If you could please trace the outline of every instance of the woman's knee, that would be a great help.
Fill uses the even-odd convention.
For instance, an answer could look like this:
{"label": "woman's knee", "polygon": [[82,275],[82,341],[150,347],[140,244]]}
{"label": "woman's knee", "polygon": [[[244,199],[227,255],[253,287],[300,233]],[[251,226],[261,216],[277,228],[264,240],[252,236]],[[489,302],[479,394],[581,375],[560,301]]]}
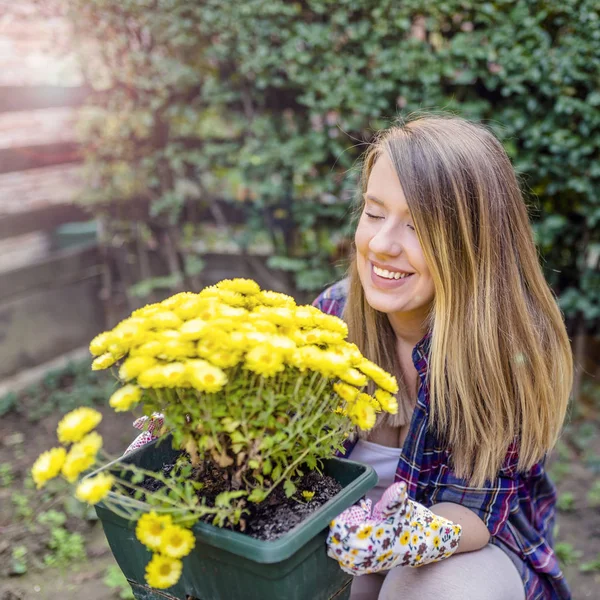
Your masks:
{"label": "woman's knee", "polygon": [[397,600],[413,596],[421,600],[439,600],[442,589],[445,600],[463,600],[467,598],[476,598],[480,600],[524,600],[525,596],[522,582],[518,572],[506,554],[500,548],[489,545],[478,551],[455,555],[443,561],[416,568],[404,567],[396,567],[388,573],[379,595],[378,600]]}

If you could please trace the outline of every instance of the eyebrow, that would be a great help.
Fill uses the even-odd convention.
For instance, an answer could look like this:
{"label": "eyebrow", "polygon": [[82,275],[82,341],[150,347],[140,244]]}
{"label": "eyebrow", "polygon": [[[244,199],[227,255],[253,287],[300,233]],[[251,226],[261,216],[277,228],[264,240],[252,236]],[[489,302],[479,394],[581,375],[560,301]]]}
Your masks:
{"label": "eyebrow", "polygon": [[[363,197],[365,201],[369,200],[383,207],[385,206],[385,204],[383,200],[379,199],[372,195],[367,193],[363,193]],[[410,211],[407,206],[402,212],[405,212],[410,213]]]}

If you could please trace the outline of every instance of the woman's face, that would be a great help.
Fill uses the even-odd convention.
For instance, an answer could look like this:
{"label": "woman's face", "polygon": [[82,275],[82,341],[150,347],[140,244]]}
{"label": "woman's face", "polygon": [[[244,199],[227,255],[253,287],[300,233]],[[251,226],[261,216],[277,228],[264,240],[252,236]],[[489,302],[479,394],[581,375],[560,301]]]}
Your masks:
{"label": "woman's face", "polygon": [[388,155],[382,154],[376,161],[369,176],[364,207],[355,235],[358,271],[367,301],[371,307],[390,316],[426,317],[434,295],[434,285],[421,248],[400,182]]}

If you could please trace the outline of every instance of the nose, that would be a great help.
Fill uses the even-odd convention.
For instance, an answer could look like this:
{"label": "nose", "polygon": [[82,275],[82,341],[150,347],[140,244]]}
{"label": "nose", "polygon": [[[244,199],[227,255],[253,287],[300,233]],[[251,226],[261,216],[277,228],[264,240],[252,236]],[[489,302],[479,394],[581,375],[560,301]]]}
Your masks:
{"label": "nose", "polygon": [[396,232],[383,227],[375,233],[369,242],[369,250],[375,254],[379,255],[394,256],[398,256],[402,251],[402,245]]}

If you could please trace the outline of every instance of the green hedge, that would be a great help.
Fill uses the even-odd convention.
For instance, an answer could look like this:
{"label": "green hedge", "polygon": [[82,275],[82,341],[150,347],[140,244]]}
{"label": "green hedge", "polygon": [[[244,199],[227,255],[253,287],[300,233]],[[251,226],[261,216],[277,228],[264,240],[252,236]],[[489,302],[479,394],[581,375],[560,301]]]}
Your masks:
{"label": "green hedge", "polygon": [[420,109],[448,110],[489,124],[502,139],[530,198],[536,233],[548,277],[567,315],[594,330],[599,321],[600,187],[600,23],[596,0],[499,0],[494,2],[398,0],[239,0],[71,0],[71,13],[81,44],[87,76],[97,90],[94,114],[83,123],[90,175],[86,201],[97,202],[143,197],[151,200],[149,221],[179,224],[190,219],[189,205],[210,205],[216,197],[236,202],[248,211],[248,239],[261,230],[269,232],[276,250],[271,265],[292,270],[299,290],[318,290],[334,278],[350,232],[349,207],[356,184],[355,162],[376,129],[389,125],[396,116]]}

